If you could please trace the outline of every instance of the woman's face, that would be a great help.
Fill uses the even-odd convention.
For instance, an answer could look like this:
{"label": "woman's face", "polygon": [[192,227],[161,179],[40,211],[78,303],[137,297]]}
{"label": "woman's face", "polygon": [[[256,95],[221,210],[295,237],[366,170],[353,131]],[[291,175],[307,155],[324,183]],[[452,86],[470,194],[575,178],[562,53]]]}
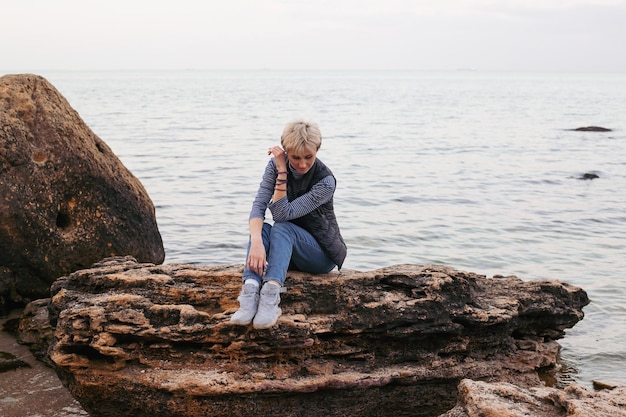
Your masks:
{"label": "woman's face", "polygon": [[292,151],[287,151],[287,155],[290,163],[293,168],[300,174],[304,174],[308,172],[314,163],[316,159],[317,150],[313,149],[309,149],[303,148],[300,152]]}

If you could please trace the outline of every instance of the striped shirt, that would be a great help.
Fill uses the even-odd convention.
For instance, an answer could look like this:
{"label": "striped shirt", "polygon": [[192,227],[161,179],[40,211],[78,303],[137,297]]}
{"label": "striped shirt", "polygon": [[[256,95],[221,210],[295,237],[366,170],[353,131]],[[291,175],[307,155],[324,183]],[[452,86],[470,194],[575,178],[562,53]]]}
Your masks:
{"label": "striped shirt", "polygon": [[[284,222],[304,216],[332,199],[336,185],[335,178],[331,175],[327,176],[312,186],[311,190],[290,202],[285,197],[273,202],[271,200],[274,193],[274,189],[277,176],[277,171],[273,157],[271,158],[267,165],[256,196],[253,202],[249,218],[260,218],[265,219],[266,210],[269,208],[274,222]],[[289,164],[290,175],[293,175],[296,179],[303,176],[292,169],[291,165]]]}

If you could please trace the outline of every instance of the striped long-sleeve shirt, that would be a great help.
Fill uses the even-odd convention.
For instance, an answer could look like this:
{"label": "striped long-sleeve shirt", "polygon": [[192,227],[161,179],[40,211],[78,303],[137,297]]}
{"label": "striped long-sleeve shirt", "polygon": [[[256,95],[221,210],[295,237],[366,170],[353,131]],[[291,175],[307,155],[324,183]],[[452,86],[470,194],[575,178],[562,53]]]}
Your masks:
{"label": "striped long-sleeve shirt", "polygon": [[[290,202],[286,197],[282,198],[275,202],[271,201],[274,191],[275,184],[277,176],[277,171],[274,160],[272,157],[266,166],[264,174],[252,206],[249,218],[260,218],[265,219],[266,210],[269,208],[274,222],[284,222],[304,216],[332,199],[336,185],[334,177],[330,175],[324,178],[313,186],[310,191]],[[290,174],[297,178],[302,177],[289,166]]]}

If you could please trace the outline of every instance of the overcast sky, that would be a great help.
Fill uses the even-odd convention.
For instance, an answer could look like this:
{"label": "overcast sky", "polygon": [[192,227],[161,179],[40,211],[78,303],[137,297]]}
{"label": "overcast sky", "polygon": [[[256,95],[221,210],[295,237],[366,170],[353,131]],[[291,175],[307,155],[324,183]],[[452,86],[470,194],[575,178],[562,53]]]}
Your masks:
{"label": "overcast sky", "polygon": [[626,72],[626,0],[167,0],[4,0],[0,6],[0,71],[34,72],[40,70],[177,69],[381,69],[452,70],[456,69],[546,71],[599,71]]}

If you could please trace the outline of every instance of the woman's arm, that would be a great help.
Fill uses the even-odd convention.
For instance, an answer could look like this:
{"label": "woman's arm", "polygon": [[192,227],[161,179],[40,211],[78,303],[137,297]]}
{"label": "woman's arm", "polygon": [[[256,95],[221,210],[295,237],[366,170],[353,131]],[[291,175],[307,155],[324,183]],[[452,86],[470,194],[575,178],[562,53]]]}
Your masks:
{"label": "woman's arm", "polygon": [[249,222],[250,238],[250,249],[248,257],[246,261],[249,268],[258,274],[262,274],[266,266],[266,253],[262,238],[262,230],[264,219],[260,218],[250,218]]}
{"label": "woman's arm", "polygon": [[272,214],[274,222],[282,222],[287,221],[301,217],[309,213],[332,199],[335,190],[336,184],[334,177],[330,175],[321,180],[312,187],[310,191],[290,202],[285,197],[278,200],[274,200],[268,207]]}
{"label": "woman's arm", "polygon": [[275,165],[271,159],[266,166],[265,170],[256,195],[253,202],[249,217],[249,219],[256,218],[265,219],[265,214],[273,195],[275,186],[276,170]]}
{"label": "woman's arm", "polygon": [[273,156],[274,163],[277,175],[276,175],[274,191],[272,201],[277,201],[287,196],[287,161],[286,152],[279,146],[274,146],[268,150],[268,154]]}
{"label": "woman's arm", "polygon": [[[274,201],[282,199],[286,196],[286,157],[284,151],[279,146],[275,146],[269,149],[268,154],[273,156],[266,166],[263,177],[253,203],[249,218],[250,245],[250,249],[247,261],[247,266],[258,274],[262,274],[266,266],[266,252],[262,238],[262,230],[265,217],[265,212],[270,203],[270,199]],[[276,184],[281,181],[281,185]]]}

